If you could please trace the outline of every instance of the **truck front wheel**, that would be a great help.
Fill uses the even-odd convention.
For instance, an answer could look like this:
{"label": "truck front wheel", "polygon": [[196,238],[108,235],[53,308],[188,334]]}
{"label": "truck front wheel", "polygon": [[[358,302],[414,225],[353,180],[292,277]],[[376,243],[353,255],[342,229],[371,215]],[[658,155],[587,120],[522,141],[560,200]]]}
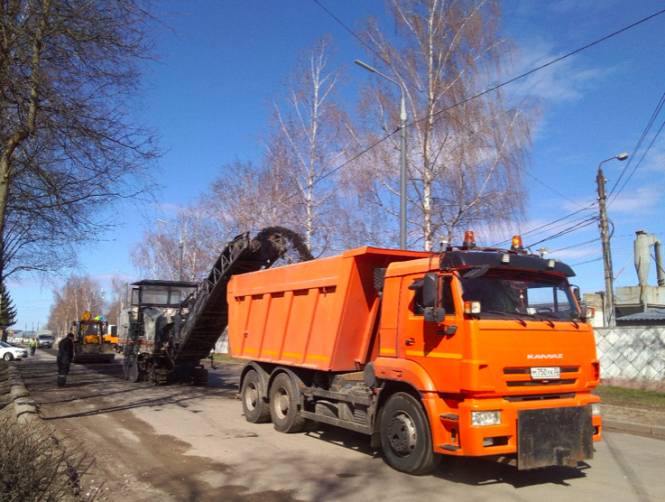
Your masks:
{"label": "truck front wheel", "polygon": [[247,421],[253,423],[264,423],[270,421],[270,410],[268,405],[261,396],[260,378],[258,374],[255,370],[249,370],[243,380],[240,394],[242,403],[243,412]]}
{"label": "truck front wheel", "polygon": [[295,384],[288,374],[281,373],[276,376],[271,385],[269,394],[270,404],[270,415],[275,429],[281,432],[290,433],[302,431],[305,420],[301,415],[298,409],[298,391]]}
{"label": "truck front wheel", "polygon": [[420,475],[430,473],[436,465],[438,458],[433,452],[430,428],[426,414],[418,400],[408,393],[398,392],[389,397],[382,410],[380,422],[380,435],[383,454],[387,463],[395,469],[409,474]]}

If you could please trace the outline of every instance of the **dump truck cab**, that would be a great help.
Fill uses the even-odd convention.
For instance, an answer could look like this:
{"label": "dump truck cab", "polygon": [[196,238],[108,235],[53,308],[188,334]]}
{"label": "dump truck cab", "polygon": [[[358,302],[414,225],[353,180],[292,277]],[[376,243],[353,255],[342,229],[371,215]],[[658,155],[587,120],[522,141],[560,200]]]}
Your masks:
{"label": "dump truck cab", "polygon": [[[434,451],[454,455],[504,455],[518,452],[518,466],[523,469],[558,464],[573,464],[592,455],[592,440],[599,440],[601,423],[596,404],[600,400],[590,392],[599,383],[599,367],[592,330],[568,280],[575,273],[564,263],[527,254],[522,250],[473,249],[449,249],[439,257],[394,263],[387,267],[383,288],[383,304],[404,305],[395,315],[382,315],[379,331],[379,351],[373,364],[376,377],[405,382],[420,393],[431,424]],[[535,443],[542,445],[537,450],[526,446]]]}

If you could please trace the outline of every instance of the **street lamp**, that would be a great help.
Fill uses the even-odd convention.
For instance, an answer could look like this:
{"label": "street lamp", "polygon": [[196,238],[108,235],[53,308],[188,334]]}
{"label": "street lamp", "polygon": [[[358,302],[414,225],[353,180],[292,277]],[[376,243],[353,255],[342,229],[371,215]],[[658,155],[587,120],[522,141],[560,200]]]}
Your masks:
{"label": "street lamp", "polygon": [[604,270],[605,288],[603,307],[604,322],[607,327],[615,327],[613,288],[613,276],[610,237],[608,229],[608,222],[606,205],[605,180],[604,174],[602,168],[603,164],[613,160],[624,161],[630,156],[625,151],[600,162],[598,166],[596,179],[597,183],[599,214],[599,226],[602,245]]}
{"label": "street lamp", "polygon": [[406,214],[407,200],[406,180],[407,178],[407,118],[405,100],[405,90],[402,84],[369,65],[357,59],[353,62],[359,66],[370,72],[374,73],[388,81],[398,86],[400,90],[400,130],[401,134],[400,159],[400,249],[406,249],[407,244],[406,240],[407,232]]}

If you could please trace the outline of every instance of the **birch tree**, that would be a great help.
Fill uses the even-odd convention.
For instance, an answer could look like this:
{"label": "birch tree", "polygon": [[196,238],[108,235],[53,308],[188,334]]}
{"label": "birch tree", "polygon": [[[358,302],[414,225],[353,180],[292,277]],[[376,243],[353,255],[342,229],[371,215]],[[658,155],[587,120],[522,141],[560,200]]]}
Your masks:
{"label": "birch tree", "polygon": [[[330,69],[328,59],[331,44],[325,39],[318,42],[291,79],[287,96],[281,103],[275,103],[276,132],[269,147],[269,162],[281,173],[285,172],[284,167],[276,167],[274,163],[289,163],[289,179],[293,184],[296,209],[299,215],[297,229],[302,232],[307,246],[317,255],[327,252],[334,236],[337,216],[342,207],[335,184],[337,177],[333,170],[348,155],[349,143],[346,127],[347,120],[342,110],[335,102],[335,95],[339,81],[339,73]],[[274,149],[282,155],[275,155]]]}
{"label": "birch tree", "polygon": [[132,260],[134,264],[146,279],[179,280],[197,281],[207,274],[214,260],[218,255],[225,243],[224,237],[217,234],[211,225],[205,212],[199,207],[181,209],[175,218],[169,221],[164,220],[155,222],[152,228],[146,231],[142,240],[135,248],[132,254]]}
{"label": "birch tree", "polygon": [[[439,237],[451,242],[465,227],[479,224],[499,226],[522,216],[525,196],[522,186],[522,173],[530,140],[531,108],[511,106],[500,91],[475,99],[467,100],[499,77],[511,52],[511,43],[499,35],[500,8],[498,2],[490,0],[404,0],[390,2],[390,9],[397,31],[395,35],[387,36],[375,20],[369,22],[363,34],[364,40],[373,50],[376,65],[399,83],[404,90],[409,118],[408,177],[409,242],[430,251]],[[397,216],[399,135],[394,135],[358,163],[356,188],[375,209]],[[362,139],[366,144],[376,140],[387,131],[392,132],[398,123],[398,95],[394,87],[377,78],[363,95],[362,108],[370,117]]]}
{"label": "birch tree", "polygon": [[54,332],[63,335],[67,333],[73,321],[80,320],[83,312],[88,311],[94,316],[104,313],[104,298],[101,286],[95,279],[86,275],[71,275],[62,288],[54,289],[54,300],[51,307],[47,327]]}

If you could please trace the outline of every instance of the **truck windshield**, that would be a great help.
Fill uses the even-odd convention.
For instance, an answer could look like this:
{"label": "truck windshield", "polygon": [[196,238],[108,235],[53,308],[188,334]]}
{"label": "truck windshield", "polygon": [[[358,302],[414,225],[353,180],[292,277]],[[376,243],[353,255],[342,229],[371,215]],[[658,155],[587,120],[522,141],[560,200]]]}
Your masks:
{"label": "truck windshield", "polygon": [[99,335],[100,333],[100,325],[98,324],[86,324],[88,325],[83,325],[83,326],[82,330],[84,335]]}
{"label": "truck windshield", "polygon": [[464,301],[480,302],[480,317],[530,318],[556,320],[568,320],[579,317],[577,306],[571,295],[569,284],[565,278],[540,273],[519,271],[504,269],[490,269],[478,272],[476,268],[461,274]]}

